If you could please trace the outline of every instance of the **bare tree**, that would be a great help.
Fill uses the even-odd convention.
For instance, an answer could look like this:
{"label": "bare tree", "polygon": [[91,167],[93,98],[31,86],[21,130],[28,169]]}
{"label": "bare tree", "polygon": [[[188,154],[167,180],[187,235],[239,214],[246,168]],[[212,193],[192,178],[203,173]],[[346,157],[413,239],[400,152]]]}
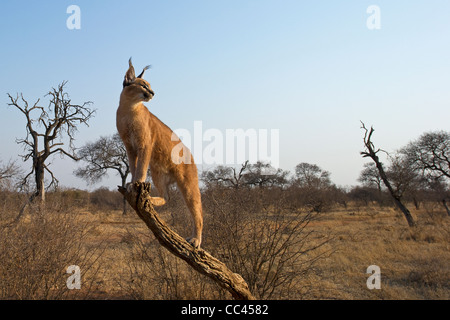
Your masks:
{"label": "bare tree", "polygon": [[238,189],[245,185],[245,176],[248,171],[249,167],[249,160],[240,166],[242,167],[238,170],[233,167],[221,166],[223,165],[217,166],[213,171],[203,171],[202,175],[202,179],[206,184],[211,185],[216,185],[234,188],[234,189]]}
{"label": "bare tree", "polygon": [[450,179],[450,132],[440,131],[424,133],[418,140],[411,142],[404,148],[401,151],[406,157],[408,161],[418,169],[422,171],[424,175],[436,179],[445,178]]}
{"label": "bare tree", "polygon": [[0,188],[5,187],[5,185],[11,185],[10,181],[15,178],[21,174],[21,170],[15,161],[10,160],[8,163],[4,164],[0,161]]}
{"label": "bare tree", "polygon": [[287,178],[289,172],[285,171],[280,168],[276,169],[272,167],[269,163],[259,161],[254,164],[250,164],[248,168],[248,173],[245,174],[245,180],[247,185],[262,187],[282,187],[286,185],[288,181]]}
{"label": "bare tree", "polygon": [[254,186],[263,187],[272,187],[276,186],[281,187],[288,183],[287,178],[289,172],[273,168],[270,164],[259,161],[253,164],[252,165],[247,160],[239,169],[220,165],[212,170],[205,170],[202,174],[202,180],[209,186],[219,186],[239,189],[245,186],[250,187]]}
{"label": "bare tree", "polygon": [[365,126],[363,122],[361,122],[362,126],[361,128],[366,132],[363,139],[365,148],[365,151],[359,153],[364,157],[370,157],[374,162],[381,178],[386,187],[393,198],[396,205],[401,210],[405,217],[410,227],[415,226],[415,222],[410,212],[405,205],[401,202],[401,196],[392,186],[390,182],[382,164],[377,154],[382,150],[376,148],[371,140],[374,130],[373,126],[369,131]]}
{"label": "bare tree", "polygon": [[368,187],[374,187],[374,186],[379,190],[377,191],[381,192],[383,183],[375,164],[372,162],[364,164],[364,169],[362,170],[358,179],[359,182]]}
{"label": "bare tree", "polygon": [[[49,97],[49,103],[47,108],[40,106],[40,98],[32,106],[24,98],[22,94],[17,94],[15,98],[8,93],[8,96],[11,102],[7,104],[16,107],[26,117],[26,128],[27,134],[25,138],[16,140],[17,144],[22,144],[26,153],[20,157],[25,161],[32,160],[31,170],[24,178],[21,183],[21,187],[27,187],[30,176],[34,176],[35,187],[36,189],[29,199],[28,203],[24,205],[19,214],[17,220],[21,217],[27,205],[32,202],[37,198],[41,206],[45,203],[45,189],[58,186],[58,181],[54,174],[50,169],[47,161],[49,157],[58,154],[61,156],[67,156],[74,160],[78,160],[75,154],[74,138],[78,125],[83,124],[87,125],[95,111],[89,108],[92,102],[85,102],[81,105],[73,104],[64,89],[67,82],[66,80],[56,87],[51,89],[45,97]],[[51,175],[51,180],[47,188],[44,183],[45,172]],[[64,144],[63,139],[68,139],[67,149],[63,149]]]}
{"label": "bare tree", "polygon": [[423,179],[421,179],[420,175],[416,168],[412,166],[402,154],[397,153],[393,156],[390,156],[389,159],[390,165],[386,172],[388,178],[391,183],[396,194],[397,194],[402,198],[406,196],[411,197],[413,201],[416,208],[419,209],[418,192],[423,184]]}
{"label": "bare tree", "polygon": [[375,197],[377,202],[381,205],[383,205],[383,191],[382,193],[383,182],[380,176],[377,168],[374,162],[364,163],[364,169],[360,173],[358,180],[366,188],[357,188],[353,190],[353,195],[358,197],[362,197],[367,205],[369,199],[373,199],[374,194],[370,190],[376,188],[377,194]]}
{"label": "bare tree", "polygon": [[[119,135],[117,133],[108,137],[100,137],[100,139],[92,143],[88,143],[78,151],[78,157],[86,162],[85,166],[77,169],[74,173],[76,176],[81,178],[92,184],[99,182],[104,178],[108,170],[112,170],[117,172],[121,178],[121,187],[125,188],[127,178],[130,173],[130,169],[126,150]],[[126,214],[127,210],[127,203],[125,197],[123,199],[123,214]]]}
{"label": "bare tree", "polygon": [[307,207],[316,212],[323,212],[329,209],[333,202],[330,191],[334,188],[334,186],[330,178],[330,172],[324,170],[317,165],[303,162],[299,164],[295,167],[295,175],[291,180],[291,184],[290,188],[296,200],[295,200],[299,205]]}
{"label": "bare tree", "polygon": [[449,190],[447,183],[446,185],[442,179],[432,179],[430,180],[426,180],[426,181],[429,191],[431,191],[431,195],[428,196],[432,198],[432,199],[441,203],[444,207],[446,211],[448,216],[450,216],[450,208],[448,207],[447,200],[450,199],[450,188]]}
{"label": "bare tree", "polygon": [[322,169],[315,164],[303,163],[299,163],[295,168],[295,177],[293,183],[301,187],[305,187],[319,189],[326,187],[331,185],[330,174],[329,172]]}
{"label": "bare tree", "polygon": [[408,165],[416,170],[421,172],[423,180],[425,180],[431,189],[436,193],[436,189],[432,186],[441,185],[438,189],[443,189],[439,192],[437,192],[441,197],[440,201],[443,205],[448,215],[450,216],[450,210],[447,204],[448,196],[448,191],[450,179],[450,132],[440,131],[423,133],[416,141],[411,142],[404,148],[400,151],[404,156]]}

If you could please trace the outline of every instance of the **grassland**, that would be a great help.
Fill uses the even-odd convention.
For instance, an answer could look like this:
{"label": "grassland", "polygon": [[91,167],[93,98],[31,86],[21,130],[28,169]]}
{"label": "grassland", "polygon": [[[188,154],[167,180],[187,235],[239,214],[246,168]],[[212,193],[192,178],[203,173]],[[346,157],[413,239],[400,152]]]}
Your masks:
{"label": "grassland", "polygon": [[[2,230],[0,237],[0,293],[2,299],[225,299],[230,297],[215,285],[161,248],[140,219],[130,210],[126,216],[119,210],[101,210],[83,205],[58,205],[47,209],[45,213],[32,212],[16,225],[7,225],[15,213],[5,204],[1,216]],[[284,270],[283,276],[298,273],[289,284],[289,288],[276,291],[269,299],[450,299],[450,219],[434,204],[423,205],[419,210],[411,210],[418,222],[417,227],[410,229],[401,214],[391,207],[381,207],[377,205],[361,206],[349,202],[346,207],[338,206],[316,216],[305,224],[301,231],[309,236],[304,239],[308,246],[316,249],[302,251],[299,270],[293,267]],[[161,216],[183,235],[187,235],[189,223],[187,212],[179,207],[161,210]],[[68,290],[65,286],[67,265],[79,264],[82,271],[82,290]],[[221,259],[232,261],[229,254],[220,254],[221,239],[213,239],[215,234],[205,229],[204,249],[218,254]],[[381,289],[368,290],[366,283],[369,276],[366,272],[369,265],[378,265],[381,271]],[[205,215],[205,224],[208,229],[208,220],[215,220],[209,213]],[[274,271],[269,271],[260,275],[270,276]],[[243,236],[244,246],[250,246]],[[248,241],[259,241],[249,236]]]}

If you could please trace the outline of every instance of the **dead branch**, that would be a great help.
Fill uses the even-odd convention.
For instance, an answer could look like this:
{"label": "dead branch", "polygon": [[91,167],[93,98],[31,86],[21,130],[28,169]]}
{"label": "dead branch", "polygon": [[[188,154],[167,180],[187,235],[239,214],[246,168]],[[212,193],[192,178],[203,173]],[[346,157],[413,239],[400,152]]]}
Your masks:
{"label": "dead branch", "polygon": [[371,127],[370,131],[366,128],[364,123],[361,120],[361,127],[365,132],[363,140],[365,148],[365,151],[359,153],[364,157],[368,157],[373,160],[381,178],[386,187],[393,198],[396,205],[401,210],[405,217],[410,227],[415,227],[415,222],[409,210],[401,201],[401,196],[395,191],[390,182],[388,178],[381,162],[377,154],[382,149],[376,149],[371,139],[374,132],[375,131],[373,127]]}
{"label": "dead branch", "polygon": [[149,183],[136,183],[132,185],[132,191],[128,192],[125,188],[119,187],[119,192],[122,193],[141,219],[145,222],[147,226],[153,233],[161,245],[168,249],[171,253],[187,262],[192,267],[199,272],[209,277],[222,287],[230,292],[235,300],[253,300],[255,299],[249,290],[246,281],[238,274],[233,272],[223,263],[202,249],[196,249],[184,239],[168,227],[166,223],[160,219],[157,213],[152,206],[150,194],[151,186]]}

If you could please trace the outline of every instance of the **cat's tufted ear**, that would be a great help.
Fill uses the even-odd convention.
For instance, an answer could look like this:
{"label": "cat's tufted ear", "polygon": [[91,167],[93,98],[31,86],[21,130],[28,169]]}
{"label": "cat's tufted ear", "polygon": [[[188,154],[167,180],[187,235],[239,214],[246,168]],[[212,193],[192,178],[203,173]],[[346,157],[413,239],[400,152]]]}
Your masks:
{"label": "cat's tufted ear", "polygon": [[131,57],[129,60],[129,68],[126,73],[124,79],[123,83],[123,87],[125,87],[129,85],[134,82],[136,78],[135,74],[135,70],[132,64]]}
{"label": "cat's tufted ear", "polygon": [[152,66],[149,65],[148,64],[138,76],[137,78],[142,78],[144,74],[144,72],[150,68]]}

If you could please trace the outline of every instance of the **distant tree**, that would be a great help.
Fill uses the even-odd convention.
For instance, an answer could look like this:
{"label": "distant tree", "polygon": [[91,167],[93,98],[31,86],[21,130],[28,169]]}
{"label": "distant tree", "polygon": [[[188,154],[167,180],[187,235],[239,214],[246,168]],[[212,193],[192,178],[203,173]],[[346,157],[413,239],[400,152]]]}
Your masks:
{"label": "distant tree", "polygon": [[[78,125],[83,124],[87,125],[95,111],[89,108],[92,102],[85,102],[81,105],[73,104],[69,96],[64,87],[68,82],[64,81],[56,88],[52,88],[47,95],[50,99],[48,107],[45,108],[39,105],[39,99],[31,106],[24,98],[22,94],[13,97],[8,92],[8,96],[11,102],[7,104],[15,107],[25,116],[27,134],[25,138],[16,140],[17,143],[23,145],[26,152],[22,157],[24,161],[32,160],[31,170],[20,183],[22,187],[28,186],[28,179],[34,175],[35,191],[21,210],[17,218],[19,220],[27,205],[38,198],[41,208],[45,201],[45,189],[57,186],[58,180],[50,169],[47,161],[49,157],[58,154],[62,156],[67,156],[74,160],[78,160],[75,154],[74,138]],[[44,178],[45,172],[50,174],[51,180],[47,188],[44,183]],[[63,149],[64,143],[64,139],[68,139],[67,149]]]}
{"label": "distant tree", "polygon": [[374,201],[381,202],[379,190],[375,188],[367,186],[354,186],[348,193],[349,198],[358,202],[358,203],[362,201],[365,206],[369,205],[369,203]]}
{"label": "distant tree", "polygon": [[422,134],[417,140],[411,142],[400,151],[405,158],[408,165],[421,173],[423,179],[434,194],[441,197],[440,201],[443,205],[450,217],[450,210],[447,204],[448,198],[448,193],[450,178],[450,132],[442,131],[435,131]]}
{"label": "distant tree", "polygon": [[0,160],[0,188],[4,188],[5,187],[10,186],[12,180],[16,178],[21,174],[21,170],[15,161],[10,160],[8,163],[4,164]]}
{"label": "distant tree", "polygon": [[415,168],[410,165],[410,164],[402,154],[397,153],[393,156],[389,156],[389,166],[386,171],[387,176],[395,192],[400,198],[404,198],[405,196],[412,197],[414,203],[417,209],[419,208],[419,204],[417,196],[418,192],[421,188],[423,183],[419,173]]}
{"label": "distant tree", "polygon": [[303,163],[299,163],[295,168],[295,177],[293,183],[301,187],[306,187],[310,188],[321,189],[327,187],[331,185],[330,174],[328,171],[323,170],[315,164]]}
{"label": "distant tree", "polygon": [[285,171],[280,168],[276,169],[272,167],[269,163],[259,161],[254,164],[250,164],[248,167],[248,172],[244,176],[245,183],[248,185],[261,187],[282,187],[286,185],[288,181],[287,177],[289,173],[288,171]]}
{"label": "distant tree", "polygon": [[295,167],[295,174],[291,181],[290,190],[294,197],[293,201],[297,202],[298,204],[309,208],[316,213],[323,212],[329,209],[336,199],[335,200],[336,191],[330,179],[330,172],[322,169],[317,165],[303,162],[299,164]]}
{"label": "distant tree", "polygon": [[436,201],[441,202],[444,207],[446,211],[448,216],[450,216],[450,207],[449,209],[447,202],[449,198],[450,200],[450,189],[449,189],[447,184],[442,181],[442,179],[438,179],[436,180],[428,180],[426,181],[428,185],[428,190],[431,191],[431,198]]}
{"label": "distant tree", "polygon": [[287,179],[289,172],[281,169],[275,169],[270,164],[259,161],[254,164],[251,164],[247,161],[242,164],[240,168],[231,167],[220,165],[211,170],[202,171],[202,180],[209,186],[219,186],[237,189],[244,187],[252,187],[256,186],[261,188],[266,187],[281,187],[287,184],[288,180]]}
{"label": "distant tree", "polygon": [[[126,150],[119,135],[117,133],[107,137],[103,137],[92,143],[88,143],[78,150],[78,157],[86,163],[86,165],[75,170],[74,174],[79,177],[85,180],[90,184],[94,184],[101,181],[105,176],[106,178],[108,170],[116,171],[119,175],[121,179],[121,186],[125,189],[127,177],[130,173],[130,169]],[[123,214],[127,213],[127,207],[126,199],[123,197]]]}
{"label": "distant tree", "polygon": [[246,185],[245,176],[248,172],[249,168],[249,161],[246,161],[241,167],[239,170],[233,167],[229,167],[220,165],[212,170],[207,170],[203,171],[202,175],[202,179],[206,184],[208,186],[218,186],[227,187],[231,188],[238,189]]}
{"label": "distant tree", "polygon": [[[368,195],[370,197],[365,197],[365,199],[371,198],[371,201],[377,201],[382,206],[384,202],[383,192],[382,190],[383,186],[383,182],[379,174],[379,172],[374,162],[364,163],[364,169],[360,173],[358,180],[364,187],[364,188],[354,190],[353,195],[357,195],[359,197],[364,197],[364,195]],[[376,189],[376,195],[373,195],[374,189]]]}
{"label": "distant tree", "polygon": [[358,181],[361,182],[364,186],[369,187],[375,187],[377,188],[379,192],[381,192],[383,183],[375,164],[375,163],[371,162],[370,163],[366,163],[364,164],[364,168],[361,172]]}
{"label": "distant tree", "polygon": [[418,140],[411,142],[404,148],[401,151],[412,166],[423,172],[424,176],[434,179],[442,179],[440,178],[450,179],[450,132],[440,131],[428,132],[420,136]]}

